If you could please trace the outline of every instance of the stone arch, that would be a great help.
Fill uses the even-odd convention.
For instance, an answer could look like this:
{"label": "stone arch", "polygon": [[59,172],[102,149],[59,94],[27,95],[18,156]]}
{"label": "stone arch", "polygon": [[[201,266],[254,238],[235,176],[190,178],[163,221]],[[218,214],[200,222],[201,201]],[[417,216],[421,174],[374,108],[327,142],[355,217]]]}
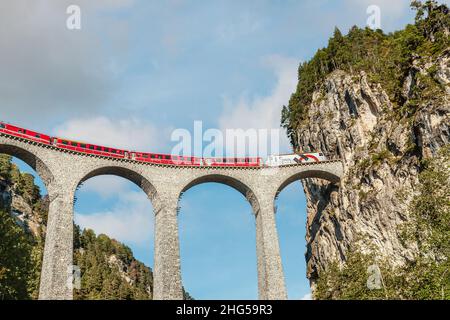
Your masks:
{"label": "stone arch", "polygon": [[275,194],[275,197],[286,187],[293,182],[296,181],[303,179],[310,178],[317,178],[326,180],[330,182],[331,183],[337,183],[340,181],[340,177],[328,171],[322,170],[306,170],[308,171],[303,171],[295,173],[291,175],[284,179],[280,185],[278,187]]}
{"label": "stone arch", "polygon": [[154,206],[155,204],[153,203],[156,199],[157,192],[155,187],[149,180],[139,173],[130,169],[124,167],[114,166],[106,166],[104,167],[96,168],[85,175],[77,184],[75,188],[76,189],[84,182],[88,180],[97,176],[106,175],[111,175],[121,177],[127,180],[132,182],[145,192],[148,197]]}
{"label": "stone arch", "polygon": [[30,166],[36,172],[43,182],[46,188],[48,193],[50,193],[51,186],[54,182],[54,177],[50,169],[46,163],[41,159],[41,157],[32,152],[25,149],[21,147],[9,144],[0,143],[0,154],[6,154],[17,158],[21,160]]}
{"label": "stone arch", "polygon": [[180,200],[181,195],[193,187],[205,183],[218,183],[226,185],[231,187],[241,193],[247,200],[250,204],[255,215],[258,212],[260,207],[258,200],[255,194],[251,188],[244,183],[238,179],[227,175],[219,174],[207,174],[190,181],[181,191],[178,197]]}

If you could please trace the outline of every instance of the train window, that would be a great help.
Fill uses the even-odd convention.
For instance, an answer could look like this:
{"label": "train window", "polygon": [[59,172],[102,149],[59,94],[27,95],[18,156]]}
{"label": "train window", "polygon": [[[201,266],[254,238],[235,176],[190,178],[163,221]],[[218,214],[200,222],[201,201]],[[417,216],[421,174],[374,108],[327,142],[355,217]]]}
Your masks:
{"label": "train window", "polygon": [[142,157],[144,158],[148,158],[148,155],[147,154],[143,154]]}
{"label": "train window", "polygon": [[245,162],[248,163],[250,159],[248,157],[247,159],[246,157]]}
{"label": "train window", "polygon": [[82,148],[86,148],[86,145],[84,144],[80,144],[81,149]]}
{"label": "train window", "polygon": [[167,159],[169,159],[171,158],[167,155],[166,154],[165,159],[169,160]]}
{"label": "train window", "polygon": [[0,128],[5,128],[6,127],[5,124],[1,123],[0,124]]}
{"label": "train window", "polygon": [[18,129],[19,134],[20,133],[24,133],[24,132],[22,129]]}
{"label": "train window", "polygon": [[35,134],[35,137],[39,139],[42,137],[38,134]]}
{"label": "train window", "polygon": [[78,143],[74,142],[72,142],[71,145],[75,147],[78,146]]}
{"label": "train window", "polygon": [[67,145],[68,145],[68,142],[66,141],[62,141],[62,144]]}
{"label": "train window", "polygon": [[95,146],[91,145],[90,144],[89,149],[94,150],[95,150]]}

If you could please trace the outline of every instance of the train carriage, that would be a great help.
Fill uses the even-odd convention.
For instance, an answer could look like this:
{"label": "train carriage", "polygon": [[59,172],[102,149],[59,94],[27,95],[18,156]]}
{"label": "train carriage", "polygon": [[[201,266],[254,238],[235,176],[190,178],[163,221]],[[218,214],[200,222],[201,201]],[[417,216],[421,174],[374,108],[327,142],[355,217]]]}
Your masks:
{"label": "train carriage", "polygon": [[292,154],[270,155],[267,159],[266,166],[272,167],[284,165],[292,165],[306,163],[317,163],[322,161],[326,161],[327,159],[323,153],[304,153],[300,154]]}
{"label": "train carriage", "polygon": [[252,158],[246,157],[244,158],[203,158],[203,165],[208,166],[234,167],[259,167],[260,165],[260,158]]}
{"label": "train carriage", "polygon": [[26,139],[45,144],[49,145],[51,142],[51,137],[47,135],[37,132],[19,127],[4,122],[0,122],[0,132],[3,132],[10,135]]}
{"label": "train carriage", "polygon": [[60,148],[77,152],[85,153],[95,155],[108,157],[119,158],[127,158],[128,152],[125,150],[118,149],[95,145],[87,143],[80,142],[59,138],[54,138],[53,144]]}

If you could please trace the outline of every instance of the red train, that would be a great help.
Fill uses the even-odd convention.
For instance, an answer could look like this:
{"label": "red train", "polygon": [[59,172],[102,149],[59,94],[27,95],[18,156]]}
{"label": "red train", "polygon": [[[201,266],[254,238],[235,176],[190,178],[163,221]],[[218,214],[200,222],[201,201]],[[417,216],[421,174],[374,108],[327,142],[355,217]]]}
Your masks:
{"label": "red train", "polygon": [[22,128],[0,121],[0,132],[25,139],[71,151],[94,155],[114,158],[135,160],[135,161],[169,165],[190,166],[207,166],[230,167],[258,167],[262,165],[261,158],[257,157],[249,158],[250,157],[240,158],[206,158],[150,153],[146,153],[135,151],[130,151],[84,143],[50,136],[26,129]]}

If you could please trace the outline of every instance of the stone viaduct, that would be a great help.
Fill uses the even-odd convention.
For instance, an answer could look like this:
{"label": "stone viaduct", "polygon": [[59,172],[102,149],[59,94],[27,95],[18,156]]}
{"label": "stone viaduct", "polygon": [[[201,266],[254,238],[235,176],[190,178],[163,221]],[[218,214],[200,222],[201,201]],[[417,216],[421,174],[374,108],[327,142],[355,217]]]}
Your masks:
{"label": "stone viaduct", "polygon": [[154,299],[183,299],[180,265],[178,226],[177,220],[179,200],[182,193],[199,184],[213,182],[225,184],[239,191],[251,204],[256,223],[256,237],[258,289],[260,299],[287,299],[276,226],[274,203],[279,192],[291,182],[305,178],[323,178],[333,183],[339,183],[343,170],[340,160],[309,164],[284,166],[276,168],[244,168],[188,167],[148,164],[130,160],[114,159],[67,151],[54,147],[0,133],[0,153],[8,154],[24,161],[34,169],[43,181],[46,187],[50,201],[39,295],[39,299],[73,299],[73,292],[71,271],[73,267],[73,216],[75,191],[85,181],[98,175],[115,175],[130,180],[141,188],[148,196],[153,205],[155,217],[154,264]]}

